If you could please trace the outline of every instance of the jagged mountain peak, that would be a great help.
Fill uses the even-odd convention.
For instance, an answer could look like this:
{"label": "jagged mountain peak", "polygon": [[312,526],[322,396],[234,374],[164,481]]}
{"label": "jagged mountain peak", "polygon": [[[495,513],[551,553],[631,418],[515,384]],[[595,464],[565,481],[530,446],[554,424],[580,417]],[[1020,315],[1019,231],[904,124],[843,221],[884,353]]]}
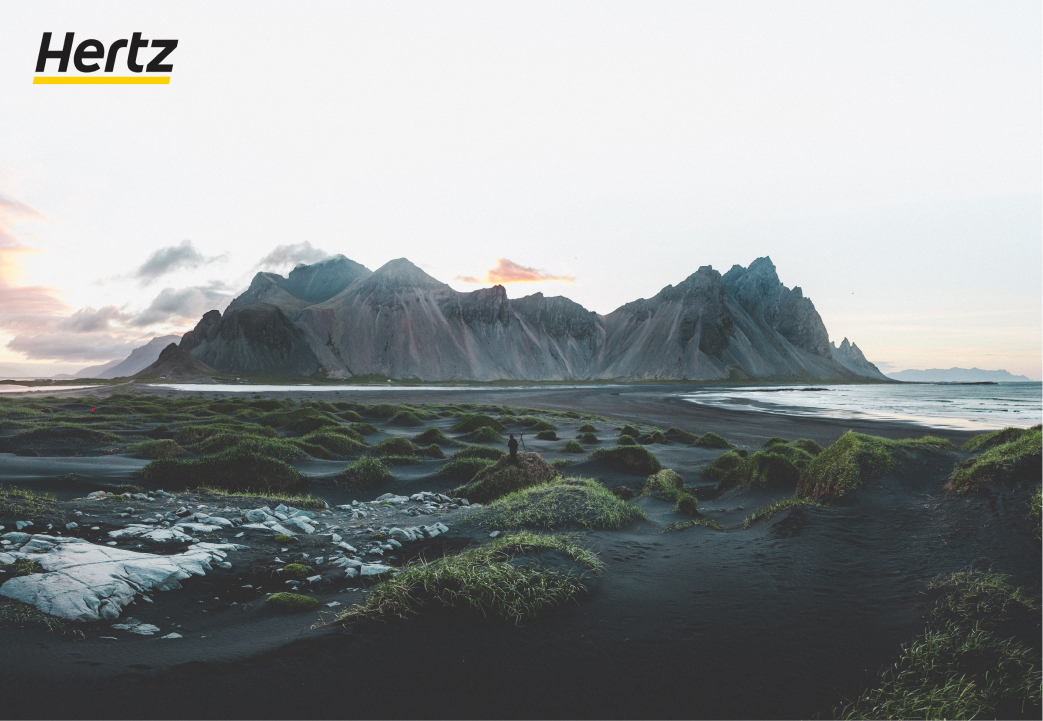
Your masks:
{"label": "jagged mountain peak", "polygon": [[448,288],[448,286],[429,275],[405,257],[389,261],[382,266],[368,279],[371,284],[390,289],[439,289]]}

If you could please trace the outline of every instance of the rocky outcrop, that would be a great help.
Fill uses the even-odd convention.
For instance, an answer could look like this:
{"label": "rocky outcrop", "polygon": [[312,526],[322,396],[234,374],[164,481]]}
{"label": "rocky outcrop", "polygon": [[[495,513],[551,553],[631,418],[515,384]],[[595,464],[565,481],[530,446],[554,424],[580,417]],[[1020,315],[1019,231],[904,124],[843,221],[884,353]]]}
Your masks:
{"label": "rocky outcrop", "polygon": [[217,311],[207,312],[194,329],[183,337],[181,347],[207,365],[226,373],[254,375],[311,376],[320,370],[318,359],[307,341],[305,332],[291,321],[281,307],[268,303],[259,302],[229,310],[223,316]]}
{"label": "rocky outcrop", "polygon": [[856,344],[852,343],[845,337],[839,347],[830,342],[831,357],[838,363],[857,375],[878,380],[890,380],[873,364],[867,360]]}
{"label": "rocky outcrop", "polygon": [[215,370],[198,359],[185,349],[175,344],[171,343],[161,352],[157,361],[147,368],[134,375],[135,380],[184,380],[213,382],[210,377],[218,374]]}
{"label": "rocky outcrop", "polygon": [[769,257],[758,259],[747,268],[735,265],[724,277],[707,265],[676,286],[668,286],[653,298],[631,302],[603,317],[564,297],[546,297],[539,293],[511,300],[501,285],[464,294],[437,280],[404,258],[392,260],[374,272],[340,255],[310,266],[298,266],[287,277],[259,272],[248,290],[232,302],[224,316],[212,310],[182,340],[181,347],[220,372],[247,375],[309,376],[318,373],[335,378],[369,375],[430,380],[710,379],[757,378],[788,380],[855,380],[859,375],[833,360],[826,330],[813,304],[799,289],[783,286]]}

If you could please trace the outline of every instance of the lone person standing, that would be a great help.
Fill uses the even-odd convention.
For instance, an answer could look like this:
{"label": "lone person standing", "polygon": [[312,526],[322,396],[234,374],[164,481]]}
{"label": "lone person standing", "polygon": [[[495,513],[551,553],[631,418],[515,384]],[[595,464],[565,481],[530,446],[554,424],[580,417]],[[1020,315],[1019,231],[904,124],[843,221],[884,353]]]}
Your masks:
{"label": "lone person standing", "polygon": [[518,465],[518,460],[517,453],[519,444],[512,434],[509,436],[508,446],[511,464]]}

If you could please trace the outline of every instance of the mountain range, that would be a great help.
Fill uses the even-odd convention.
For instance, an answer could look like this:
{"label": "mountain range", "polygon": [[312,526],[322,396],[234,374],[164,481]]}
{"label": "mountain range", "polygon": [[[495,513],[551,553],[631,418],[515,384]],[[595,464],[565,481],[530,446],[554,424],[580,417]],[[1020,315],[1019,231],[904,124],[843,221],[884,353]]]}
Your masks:
{"label": "mountain range", "polygon": [[[799,287],[786,288],[769,257],[756,259],[747,269],[736,264],[724,275],[705,265],[677,285],[664,287],[654,298],[635,300],[601,316],[564,297],[547,297],[540,293],[509,300],[503,285],[462,293],[435,279],[404,258],[390,261],[374,272],[340,254],[311,265],[299,265],[285,277],[270,272],[257,273],[248,289],[223,312],[208,311],[177,347],[193,355],[209,373],[304,377],[348,378],[367,375],[428,380],[704,380],[747,379],[845,381],[886,378],[846,338],[839,348],[832,346],[820,315]],[[142,375],[156,375],[158,369],[150,366]]]}
{"label": "mountain range", "polygon": [[934,369],[920,370],[910,369],[887,374],[890,379],[909,382],[1032,382],[1030,378],[1023,375],[1014,375],[1005,370],[986,370],[975,368],[968,369],[954,367],[949,369]]}

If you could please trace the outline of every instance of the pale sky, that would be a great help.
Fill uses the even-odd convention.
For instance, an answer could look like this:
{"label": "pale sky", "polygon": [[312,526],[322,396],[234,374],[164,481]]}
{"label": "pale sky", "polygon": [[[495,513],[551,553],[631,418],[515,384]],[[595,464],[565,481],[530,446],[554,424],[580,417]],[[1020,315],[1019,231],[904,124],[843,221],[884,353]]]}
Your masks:
{"label": "pale sky", "polygon": [[[705,264],[722,271],[769,254],[786,286],[802,286],[837,343],[847,336],[884,370],[959,366],[1006,370],[1040,379],[1043,342],[1043,53],[1039,2],[605,2],[65,3],[0,1],[0,374],[18,365],[61,372],[116,358],[155,335],[189,330],[205,310],[226,305],[260,267],[285,272],[298,260],[340,253],[373,269],[403,255],[459,290],[475,290],[487,278],[512,278],[501,258],[560,280],[507,284],[508,295],[565,295],[600,314],[679,282]],[[168,86],[55,86],[31,84],[44,31],[109,42],[132,35],[179,39]]]}

